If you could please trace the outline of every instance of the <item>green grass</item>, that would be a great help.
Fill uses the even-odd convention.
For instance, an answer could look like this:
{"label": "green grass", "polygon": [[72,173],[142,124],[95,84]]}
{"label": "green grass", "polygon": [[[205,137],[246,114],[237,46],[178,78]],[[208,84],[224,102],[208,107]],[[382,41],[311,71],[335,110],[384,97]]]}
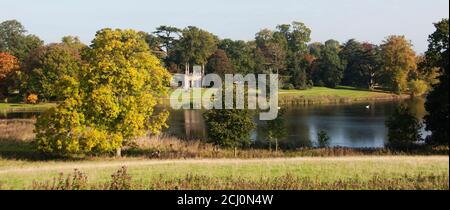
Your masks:
{"label": "green grass", "polygon": [[[345,86],[339,86],[336,88],[316,87],[306,90],[279,90],[279,100],[280,104],[316,104],[339,103],[345,103],[362,101],[385,100],[390,100],[403,99],[409,96],[405,95],[398,95],[387,92],[381,91],[364,90]],[[40,111],[56,106],[54,103],[42,103],[35,105],[20,103],[0,103],[0,112],[17,112]],[[170,97],[174,90],[170,88],[168,97],[163,98],[163,104],[170,104]],[[189,97],[188,101],[192,102],[194,98],[192,94],[186,97]],[[203,87],[201,90],[202,94],[208,90]]]}
{"label": "green grass", "polygon": [[351,87],[339,86],[335,88],[317,87],[306,90],[279,90],[279,102],[282,104],[316,104],[339,103],[348,103],[362,101],[387,100],[391,100],[404,99],[410,96],[406,95],[399,95],[387,92],[375,90],[374,91],[370,90],[359,89]]}
{"label": "green grass", "polygon": [[327,183],[338,182],[342,180],[358,180],[358,182],[367,182],[376,177],[380,179],[398,179],[405,177],[438,176],[448,178],[449,170],[449,156],[389,156],[383,157],[368,156],[364,157],[297,158],[281,159],[253,159],[249,160],[233,159],[175,160],[162,161],[141,159],[120,159],[62,162],[64,161],[35,162],[0,159],[0,182],[3,189],[22,189],[30,187],[33,181],[43,182],[50,181],[58,176],[60,172],[70,173],[75,169],[85,172],[89,179],[89,183],[95,184],[107,182],[115,171],[122,166],[127,166],[129,174],[133,177],[133,181],[137,182],[141,185],[153,185],[158,182],[184,178],[188,176],[196,176],[213,179],[218,181],[230,179],[232,177],[246,181],[268,179],[289,175],[295,178],[314,180]]}
{"label": "green grass", "polygon": [[1,111],[8,112],[14,112],[33,111],[38,111],[48,109],[56,105],[53,103],[40,103],[35,105],[31,104],[17,103],[0,103],[0,113]]}
{"label": "green grass", "polygon": [[373,90],[375,91],[369,90],[359,89],[351,87],[343,86],[339,86],[335,88],[319,87],[313,87],[312,89],[304,90],[280,90],[279,93],[281,95],[299,95],[307,97],[333,96],[342,97],[354,98],[369,97],[392,96],[393,94],[388,92]]}

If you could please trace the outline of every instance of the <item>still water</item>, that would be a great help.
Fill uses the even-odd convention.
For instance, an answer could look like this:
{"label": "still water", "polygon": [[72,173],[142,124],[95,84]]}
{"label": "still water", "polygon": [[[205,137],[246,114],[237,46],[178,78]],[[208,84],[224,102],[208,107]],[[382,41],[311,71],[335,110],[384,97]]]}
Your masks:
{"label": "still water", "polygon": [[[426,113],[424,106],[424,99],[419,98],[414,100],[364,103],[337,105],[321,105],[295,106],[285,106],[281,108],[286,110],[284,117],[284,123],[287,130],[287,136],[279,140],[280,146],[284,148],[295,148],[305,146],[315,146],[317,143],[317,132],[324,130],[330,137],[330,146],[353,147],[384,147],[387,139],[387,129],[385,125],[385,121],[399,104],[404,103],[408,105],[410,109],[418,118],[422,118]],[[166,130],[166,133],[185,139],[204,139],[207,135],[204,122],[202,117],[203,111],[193,110],[180,110],[172,112],[169,122],[170,128]],[[252,139],[259,145],[264,146],[268,144],[264,127],[264,122],[257,122],[258,126],[256,130],[252,132]],[[423,129],[422,134],[424,137],[429,134]]]}
{"label": "still water", "polygon": [[[355,147],[384,147],[387,137],[387,129],[384,124],[386,120],[400,103],[406,103],[410,109],[418,118],[422,118],[426,113],[424,106],[424,99],[419,98],[414,100],[398,101],[332,105],[283,106],[282,108],[286,110],[284,117],[284,123],[287,133],[285,137],[279,140],[280,147],[287,148],[295,148],[305,146],[312,146],[316,145],[317,139],[317,132],[323,130],[331,137],[330,146]],[[171,110],[170,118],[168,122],[169,128],[163,132],[169,135],[172,135],[185,140],[200,139],[205,139],[207,135],[202,115],[205,112],[201,110]],[[256,145],[264,147],[268,144],[264,127],[264,122],[257,121],[257,129],[251,132],[252,137]],[[0,112],[0,119],[33,118],[39,115],[39,112],[19,113],[10,113]],[[422,132],[423,136],[429,135],[424,129]]]}

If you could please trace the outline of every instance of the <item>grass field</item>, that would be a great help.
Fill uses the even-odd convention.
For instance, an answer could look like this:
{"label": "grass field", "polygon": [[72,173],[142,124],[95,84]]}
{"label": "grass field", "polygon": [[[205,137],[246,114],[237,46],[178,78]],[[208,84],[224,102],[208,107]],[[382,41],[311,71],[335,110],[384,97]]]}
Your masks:
{"label": "grass field", "polygon": [[[253,159],[248,160],[236,159],[171,160],[164,161],[140,159],[121,159],[61,162],[63,161],[35,162],[0,159],[0,183],[2,189],[24,189],[31,188],[33,182],[46,183],[58,177],[61,172],[67,174],[76,169],[85,173],[87,177],[87,182],[92,185],[106,183],[111,179],[111,175],[121,167],[126,166],[132,182],[139,188],[165,188],[170,187],[188,189],[218,189],[230,187],[229,183],[238,182],[243,185],[255,187],[258,182],[266,183],[281,179],[290,179],[293,185],[285,189],[295,188],[299,183],[312,184],[309,188],[332,185],[338,188],[352,188],[351,185],[335,186],[336,183],[353,183],[356,189],[374,188],[378,189],[415,188],[448,189],[449,163],[449,156],[393,156],[381,157],[368,156],[364,157],[295,158]],[[200,180],[213,180],[217,183],[206,183]],[[375,187],[371,185],[378,185],[374,180],[385,182]],[[264,189],[271,186],[260,185]],[[420,185],[425,179],[427,184]],[[169,184],[165,187],[164,182]]]}
{"label": "grass field", "polygon": [[388,100],[392,100],[405,99],[409,97],[408,95],[399,95],[387,92],[382,91],[378,91],[364,90],[351,87],[341,86],[336,87],[338,88],[315,87],[311,89],[305,90],[279,90],[279,100],[280,104],[319,104],[342,103],[348,103],[362,101]]}
{"label": "grass field", "polygon": [[53,103],[42,103],[34,105],[33,104],[15,103],[0,103],[0,112],[17,112],[36,111],[40,111],[48,109],[54,106],[56,105]]}
{"label": "grass field", "polygon": [[338,86],[337,88],[317,87],[313,87],[312,89],[304,90],[280,90],[279,93],[283,95],[287,94],[288,95],[300,95],[309,97],[318,96],[332,96],[349,97],[353,98],[370,97],[385,96],[389,96],[392,94],[386,92],[380,91],[376,91],[364,90],[350,87],[342,86]]}

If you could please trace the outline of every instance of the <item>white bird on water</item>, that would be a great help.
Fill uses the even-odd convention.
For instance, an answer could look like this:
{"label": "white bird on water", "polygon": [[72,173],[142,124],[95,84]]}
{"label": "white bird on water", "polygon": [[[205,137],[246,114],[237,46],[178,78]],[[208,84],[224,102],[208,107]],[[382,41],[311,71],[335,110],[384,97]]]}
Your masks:
{"label": "white bird on water", "polygon": [[367,108],[365,109],[370,109],[372,107],[369,105],[365,107]]}

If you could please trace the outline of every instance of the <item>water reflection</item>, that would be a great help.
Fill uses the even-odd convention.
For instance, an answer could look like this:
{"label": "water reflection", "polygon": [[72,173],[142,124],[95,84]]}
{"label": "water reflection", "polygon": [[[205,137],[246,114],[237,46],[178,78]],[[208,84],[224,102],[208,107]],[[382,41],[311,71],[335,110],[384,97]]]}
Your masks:
{"label": "water reflection", "polygon": [[[284,118],[287,133],[286,137],[278,140],[280,148],[296,148],[304,146],[312,146],[317,144],[317,133],[321,130],[326,131],[331,138],[329,146],[359,147],[383,147],[387,138],[387,130],[385,126],[385,121],[393,112],[395,108],[402,102],[399,101],[395,102],[377,102],[346,105],[321,105],[291,106],[283,107],[286,111]],[[164,132],[182,139],[205,139],[207,135],[203,118],[204,111],[200,110],[172,110],[168,122],[170,128],[166,129]],[[258,125],[257,129],[251,133],[256,145],[263,147],[268,146],[264,122],[256,121]],[[417,117],[422,118],[426,113],[424,106],[425,99],[418,98],[418,99],[403,101],[408,104],[410,109]],[[10,113],[0,112],[0,119],[29,118],[36,117],[39,113],[34,112],[24,113]],[[429,134],[423,130],[423,136]]]}
{"label": "water reflection", "polygon": [[[426,113],[424,106],[424,99],[419,98],[413,100],[390,102],[377,102],[341,105],[323,105],[291,106],[283,107],[287,110],[284,119],[287,130],[287,134],[285,138],[279,140],[280,147],[285,148],[296,148],[304,146],[313,146],[317,144],[317,133],[321,130],[326,131],[331,138],[330,146],[357,147],[384,147],[387,137],[387,129],[384,124],[386,120],[400,103],[407,103],[411,110],[418,118],[422,118]],[[184,139],[206,139],[206,132],[205,125],[202,117],[203,111],[193,110],[188,110],[176,111],[172,110],[169,122],[171,126],[166,132]],[[268,144],[264,122],[256,121],[258,125],[257,129],[251,134],[257,146],[266,147]],[[423,135],[425,136],[429,134],[423,129]]]}

